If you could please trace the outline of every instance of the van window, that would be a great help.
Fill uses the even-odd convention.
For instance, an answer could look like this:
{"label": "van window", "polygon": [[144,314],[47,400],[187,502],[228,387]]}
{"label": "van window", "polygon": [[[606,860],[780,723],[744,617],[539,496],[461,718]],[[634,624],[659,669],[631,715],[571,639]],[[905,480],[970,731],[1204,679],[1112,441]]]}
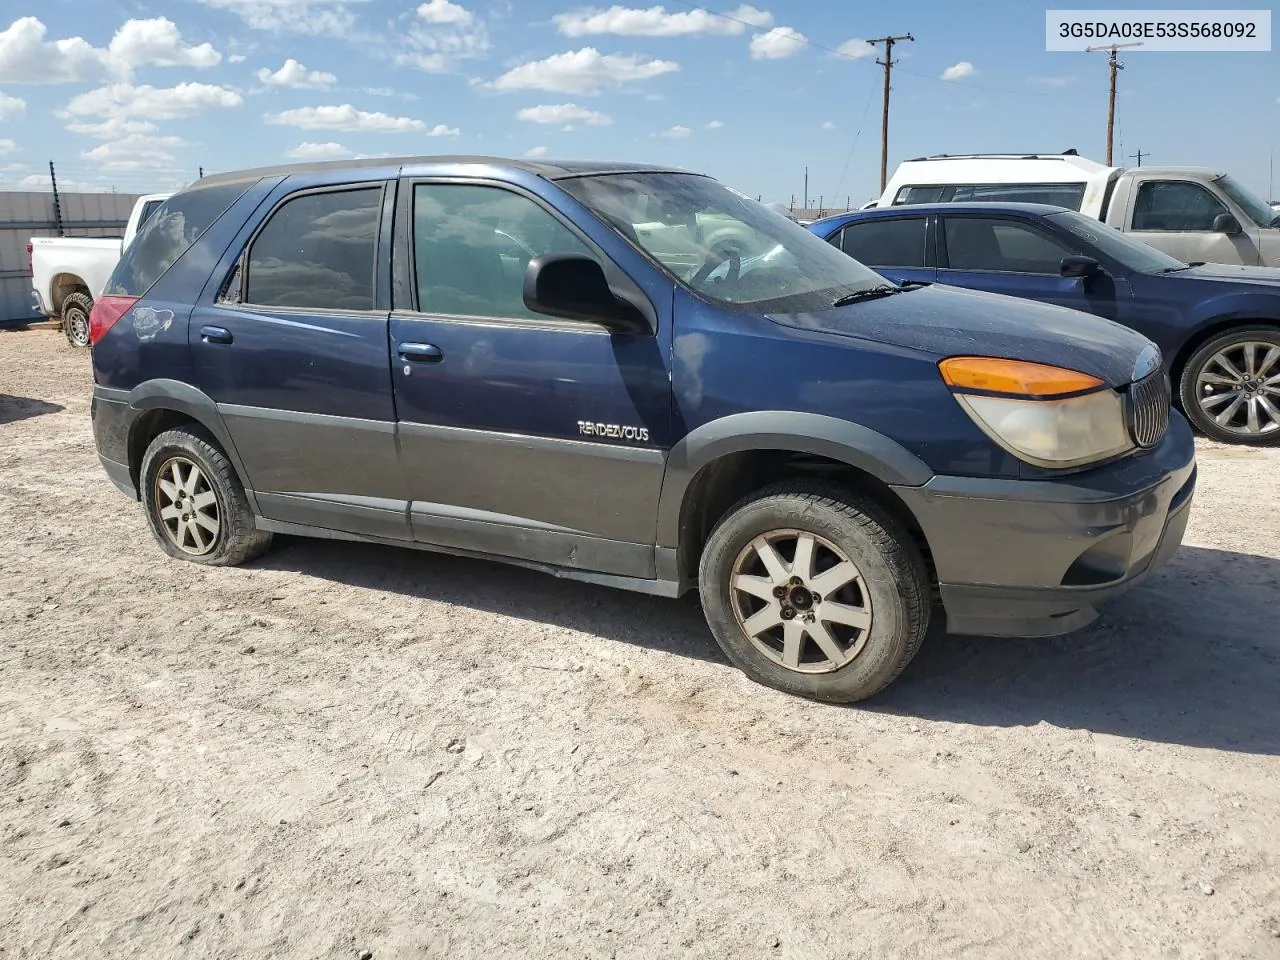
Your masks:
{"label": "van window", "polygon": [[307,194],[291,199],[278,208],[253,242],[248,255],[245,301],[255,305],[363,311],[374,309],[374,278],[378,227],[383,193],[381,186]]}
{"label": "van window", "polygon": [[1213,222],[1217,215],[1227,213],[1225,206],[1200,184],[1188,181],[1147,181],[1140,184],[1133,213],[1133,231],[1208,232],[1213,230]]}
{"label": "van window", "polygon": [[894,198],[894,205],[947,202],[1012,202],[1049,204],[1079,211],[1082,205],[1086,187],[1083,182],[1063,183],[1031,183],[920,185],[903,187]]}
{"label": "van window", "polygon": [[1006,219],[967,217],[947,217],[944,228],[948,262],[951,269],[1036,274],[1059,274],[1061,259],[1076,252],[1061,242],[1028,224]]}
{"label": "van window", "polygon": [[845,253],[867,266],[880,267],[925,267],[925,220],[921,216],[850,223],[842,232],[841,247]]}
{"label": "van window", "polygon": [[431,183],[414,186],[413,235],[418,312],[454,315],[548,320],[546,316],[530,312],[523,302],[523,284],[528,265],[533,258],[552,253],[594,254],[568,227],[534,201],[505,189],[479,185]]}
{"label": "van window", "polygon": [[251,185],[253,180],[234,183],[194,188],[175,195],[163,203],[139,230],[118,263],[104,290],[104,295],[131,297],[142,297],[150,288]]}

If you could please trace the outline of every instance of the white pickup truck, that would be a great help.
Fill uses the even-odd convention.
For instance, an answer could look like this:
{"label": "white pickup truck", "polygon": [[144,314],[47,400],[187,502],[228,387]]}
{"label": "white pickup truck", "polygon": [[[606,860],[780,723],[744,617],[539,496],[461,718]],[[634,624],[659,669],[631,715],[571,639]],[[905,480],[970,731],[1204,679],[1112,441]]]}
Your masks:
{"label": "white pickup truck", "polygon": [[99,295],[112,273],[124,249],[170,194],[154,194],[140,197],[133,208],[122,238],[102,238],[32,237],[28,245],[31,262],[33,297],[40,312],[50,317],[61,319],[63,330],[72,345],[84,347],[89,345],[89,314],[95,297]]}
{"label": "white pickup truck", "polygon": [[1071,152],[1064,154],[941,155],[902,162],[894,173],[876,206],[938,202],[1033,202],[1064,206],[1100,220],[1184,262],[1204,262],[1280,268],[1280,213],[1221,170],[1188,166],[1139,167],[1126,170],[1097,163]]}

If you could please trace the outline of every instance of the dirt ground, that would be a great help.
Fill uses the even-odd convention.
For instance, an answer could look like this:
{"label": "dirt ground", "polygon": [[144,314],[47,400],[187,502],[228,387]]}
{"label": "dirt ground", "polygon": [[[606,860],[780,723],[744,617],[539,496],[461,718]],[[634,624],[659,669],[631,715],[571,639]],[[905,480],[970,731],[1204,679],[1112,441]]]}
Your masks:
{"label": "dirt ground", "polygon": [[1109,608],[1094,628],[1051,642],[932,637],[903,679],[869,706],[840,708],[796,700],[749,683],[718,654],[693,599],[673,602],[566,582],[513,568],[389,548],[287,539],[249,568],[208,570],[167,559],[151,541],[138,508],[115,491],[96,462],[89,421],[88,357],[45,330],[0,333],[0,958],[210,957],[853,958],[1280,958],[1280,452],[1200,444],[1200,482],[1187,542],[1169,569]]}

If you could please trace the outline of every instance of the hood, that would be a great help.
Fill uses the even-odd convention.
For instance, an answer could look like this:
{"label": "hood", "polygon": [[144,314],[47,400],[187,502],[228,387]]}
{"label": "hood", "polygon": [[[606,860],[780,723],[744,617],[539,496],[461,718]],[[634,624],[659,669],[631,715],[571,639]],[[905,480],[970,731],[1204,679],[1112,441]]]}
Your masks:
{"label": "hood", "polygon": [[1056,365],[1096,376],[1116,388],[1132,382],[1141,352],[1153,344],[1146,337],[1124,326],[1081,312],[1017,298],[941,285],[910,289],[902,293],[828,310],[788,314],[773,314],[770,318],[781,325],[841,336],[855,337],[932,354],[938,359],[960,355],[990,356]]}
{"label": "hood", "polygon": [[1280,287],[1280,268],[1209,263],[1168,275],[1179,278],[1218,281],[1228,281],[1274,287]]}

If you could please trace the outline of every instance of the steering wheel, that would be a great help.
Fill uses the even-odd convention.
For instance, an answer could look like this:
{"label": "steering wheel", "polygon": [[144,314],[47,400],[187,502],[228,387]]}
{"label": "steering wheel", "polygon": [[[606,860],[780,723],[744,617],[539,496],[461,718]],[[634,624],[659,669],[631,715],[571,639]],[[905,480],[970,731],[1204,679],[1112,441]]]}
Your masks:
{"label": "steering wheel", "polygon": [[735,247],[722,247],[711,251],[707,258],[692,277],[689,282],[691,286],[700,287],[707,281],[711,273],[715,271],[721,264],[728,263],[726,274],[723,282],[736,284],[740,278],[742,260],[740,252]]}

